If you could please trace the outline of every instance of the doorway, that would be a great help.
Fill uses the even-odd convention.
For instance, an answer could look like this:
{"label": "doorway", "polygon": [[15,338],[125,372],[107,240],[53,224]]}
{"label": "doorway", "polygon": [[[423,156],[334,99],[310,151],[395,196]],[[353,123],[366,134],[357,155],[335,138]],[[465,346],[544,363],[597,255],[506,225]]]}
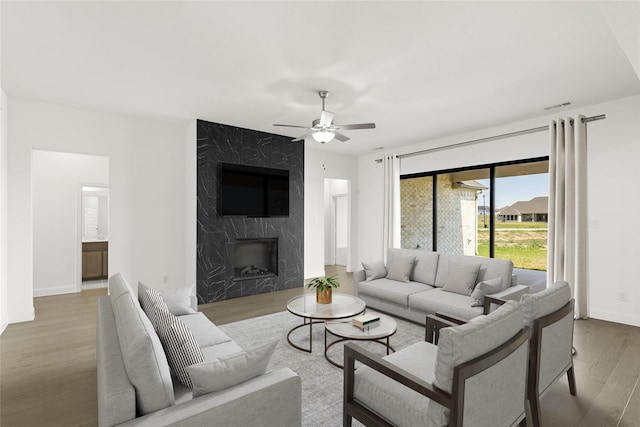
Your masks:
{"label": "doorway", "polygon": [[336,179],[325,179],[325,192],[324,196],[325,200],[325,265],[336,265],[348,267],[350,262],[350,196],[349,192],[350,184],[348,180]]}
{"label": "doorway", "polygon": [[109,188],[104,185],[84,185],[80,184],[80,209],[81,243],[82,247],[81,252],[81,289],[107,287],[109,242]]}
{"label": "doorway", "polygon": [[106,188],[108,185],[109,157],[71,153],[37,150],[32,150],[31,156],[33,251],[33,297],[79,292],[82,290],[81,272],[82,268],[82,222],[81,207],[82,203],[81,186],[88,185]]}

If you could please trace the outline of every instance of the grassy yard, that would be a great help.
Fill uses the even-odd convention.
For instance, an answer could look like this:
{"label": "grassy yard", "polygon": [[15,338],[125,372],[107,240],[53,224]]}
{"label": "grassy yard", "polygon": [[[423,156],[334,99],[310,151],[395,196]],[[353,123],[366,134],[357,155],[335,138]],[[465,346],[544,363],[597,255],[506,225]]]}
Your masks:
{"label": "grassy yard", "polygon": [[[513,261],[515,267],[529,269],[546,271],[547,249],[547,223],[502,223],[496,224],[495,243],[495,258],[508,259]],[[479,228],[478,239],[478,254],[481,256],[489,256],[489,229]]]}

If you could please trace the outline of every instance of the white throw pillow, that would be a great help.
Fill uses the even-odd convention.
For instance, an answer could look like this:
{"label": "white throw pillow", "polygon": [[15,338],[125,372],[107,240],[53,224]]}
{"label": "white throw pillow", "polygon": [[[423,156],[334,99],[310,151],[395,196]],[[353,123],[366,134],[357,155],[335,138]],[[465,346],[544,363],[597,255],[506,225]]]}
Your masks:
{"label": "white throw pillow", "polygon": [[484,304],[484,299],[486,295],[490,295],[502,291],[502,277],[492,279],[488,280],[478,283],[471,294],[471,301],[472,299],[471,307],[482,307]]}
{"label": "white throw pillow", "polygon": [[193,285],[189,286],[165,290],[161,292],[163,298],[172,314],[177,316],[196,313],[196,310],[193,309],[191,305],[191,300]]}
{"label": "white throw pillow", "polygon": [[415,261],[415,256],[404,257],[402,256],[394,256],[389,263],[388,274],[387,272],[386,278],[397,281],[404,282],[409,282],[410,280],[411,273],[413,269]]}
{"label": "white throw pillow", "polygon": [[164,309],[157,307],[155,315],[157,322],[158,334],[164,348],[169,365],[180,382],[187,387],[192,388],[193,384],[186,370],[187,367],[204,361],[204,356],[193,334],[185,324],[181,320]]}
{"label": "white throw pillow", "polygon": [[370,263],[362,262],[363,267],[365,272],[366,280],[367,282],[372,280],[381,278],[385,278],[387,274],[387,271],[384,264],[382,260],[378,260]]}
{"label": "white throw pillow", "polygon": [[193,384],[193,397],[225,389],[244,382],[265,373],[271,357],[278,343],[278,339],[274,341],[257,347],[252,349],[240,352],[222,358],[193,365],[186,368]]}
{"label": "white throw pillow", "polygon": [[443,291],[452,292],[470,296],[476,283],[476,279],[480,268],[480,264],[462,263],[453,261],[449,261],[447,280],[443,288]]}

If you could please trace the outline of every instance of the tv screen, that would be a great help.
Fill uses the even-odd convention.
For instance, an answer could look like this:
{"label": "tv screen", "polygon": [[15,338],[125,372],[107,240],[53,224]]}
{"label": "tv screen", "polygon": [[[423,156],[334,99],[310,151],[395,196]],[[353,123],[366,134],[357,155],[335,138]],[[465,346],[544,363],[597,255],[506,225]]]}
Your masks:
{"label": "tv screen", "polygon": [[219,215],[224,216],[271,217],[289,217],[289,171],[287,170],[221,163],[220,168],[220,192]]}

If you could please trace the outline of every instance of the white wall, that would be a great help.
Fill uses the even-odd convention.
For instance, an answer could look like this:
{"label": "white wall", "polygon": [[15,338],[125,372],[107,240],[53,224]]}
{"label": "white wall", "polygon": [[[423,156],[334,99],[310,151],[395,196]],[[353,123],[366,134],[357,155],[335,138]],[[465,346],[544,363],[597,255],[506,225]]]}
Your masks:
{"label": "white wall", "polygon": [[185,127],[126,117],[57,106],[9,97],[8,102],[8,230],[8,245],[11,249],[8,255],[8,279],[9,323],[33,319],[33,244],[31,188],[31,150],[35,149],[105,156],[109,157],[110,214],[110,250],[109,269],[110,273],[121,272],[134,288],[140,280],[159,287],[176,287],[185,283]]}
{"label": "white wall", "polygon": [[[606,114],[607,119],[588,123],[590,240],[589,313],[591,317],[635,325],[640,325],[640,253],[640,200],[638,193],[640,182],[640,97],[636,96],[528,120],[395,149],[395,153],[400,154],[512,132],[546,125],[551,118],[583,114],[590,116]],[[533,134],[401,159],[402,174],[467,166],[548,155],[548,136],[546,132]],[[360,186],[358,225],[358,261],[371,261],[382,258],[382,165],[374,160],[392,152],[388,150],[361,156],[358,162],[358,178]],[[628,301],[618,301],[619,292],[626,293]]]}
{"label": "white wall", "polygon": [[108,185],[108,157],[37,150],[33,150],[31,161],[33,228],[33,297],[76,292],[81,268],[81,241],[79,197],[82,183]]}
{"label": "white wall", "polygon": [[[350,185],[349,191],[352,195],[350,208],[352,221],[356,219],[358,214],[358,199],[357,192],[358,185],[357,158],[352,156],[330,153],[323,150],[319,143],[308,141],[305,150],[305,195],[304,248],[305,252],[304,273],[305,279],[324,275],[324,262],[325,258],[324,249],[324,178],[350,180]],[[351,252],[348,257],[347,271],[354,271],[354,261],[357,261],[357,228],[352,226],[349,245]],[[320,148],[308,148],[313,144]]]}
{"label": "white wall", "polygon": [[7,204],[7,172],[8,168],[7,153],[7,98],[5,93],[0,88],[0,182],[0,334],[3,332],[8,323],[7,270],[8,255],[7,246],[7,237],[8,233],[7,222],[8,211]]}

